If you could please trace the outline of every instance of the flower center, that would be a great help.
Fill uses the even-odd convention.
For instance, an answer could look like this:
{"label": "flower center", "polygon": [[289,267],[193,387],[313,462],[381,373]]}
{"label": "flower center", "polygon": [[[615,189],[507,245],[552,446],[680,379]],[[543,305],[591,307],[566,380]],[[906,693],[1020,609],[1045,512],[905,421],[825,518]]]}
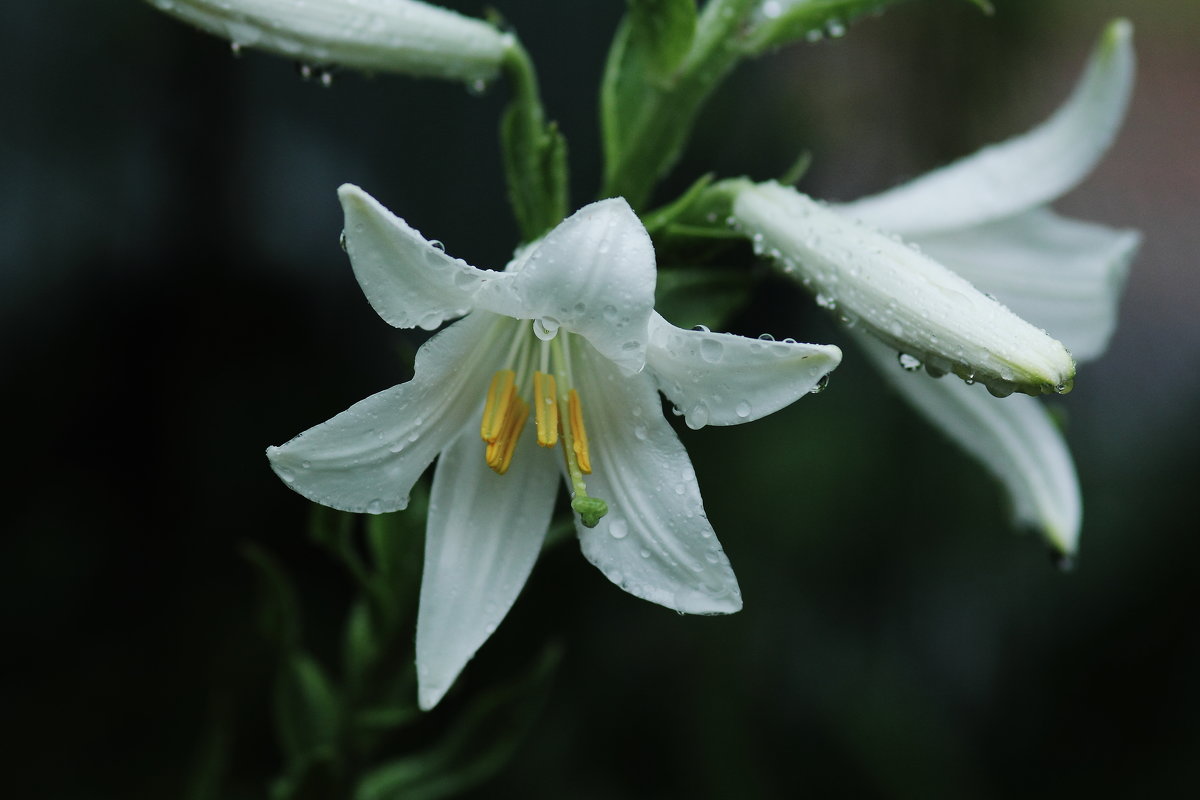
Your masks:
{"label": "flower center", "polygon": [[481,437],[486,445],[484,455],[487,465],[498,474],[504,475],[511,465],[517,442],[530,415],[530,406],[522,396],[531,396],[538,443],[540,447],[552,448],[561,443],[572,492],[572,508],[586,527],[594,527],[607,512],[606,501],[588,495],[583,476],[592,472],[582,401],[574,384],[567,331],[553,331],[542,337],[531,324],[519,322],[504,367],[494,374],[488,389],[480,429]]}

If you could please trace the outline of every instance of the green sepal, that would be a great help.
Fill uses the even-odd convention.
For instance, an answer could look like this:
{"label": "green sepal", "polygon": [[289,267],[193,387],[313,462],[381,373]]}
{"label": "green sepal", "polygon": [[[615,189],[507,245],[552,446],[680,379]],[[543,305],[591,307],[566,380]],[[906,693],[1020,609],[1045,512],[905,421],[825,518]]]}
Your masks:
{"label": "green sepal", "polygon": [[697,11],[695,0],[628,0],[631,46],[643,54],[645,65],[653,79],[665,80],[678,68],[691,48],[696,29]]}
{"label": "green sepal", "polygon": [[643,225],[652,237],[687,213],[702,195],[705,189],[711,184],[715,177],[714,173],[707,173],[698,179],[678,198],[670,203],[642,216]]}

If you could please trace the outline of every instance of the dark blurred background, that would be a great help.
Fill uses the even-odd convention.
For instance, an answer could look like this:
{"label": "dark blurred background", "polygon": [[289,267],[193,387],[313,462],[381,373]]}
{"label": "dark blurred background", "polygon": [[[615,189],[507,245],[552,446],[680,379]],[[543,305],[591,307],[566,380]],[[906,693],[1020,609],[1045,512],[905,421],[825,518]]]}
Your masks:
{"label": "dark blurred background", "polygon": [[[805,148],[815,156],[804,190],[838,200],[878,190],[1038,123],[1066,96],[1103,24],[1116,15],[1133,19],[1140,71],[1129,122],[1094,176],[1057,206],[1070,215],[1145,232],[1109,355],[1082,369],[1073,394],[1060,400],[1086,498],[1082,550],[1074,573],[1056,572],[1036,536],[1011,533],[1005,497],[985,473],[900,404],[850,350],[828,391],[745,428],[680,432],[696,464],[708,511],[742,582],[746,610],[730,618],[685,618],[617,592],[569,543],[547,553],[504,626],[462,676],[466,695],[555,640],[565,655],[543,711],[513,760],[478,796],[613,798],[826,796],[949,797],[1176,796],[1192,787],[1200,751],[1195,522],[1200,384],[1199,273],[1200,6],[1191,0],[999,0],[990,19],[965,2],[924,0],[852,26],[846,38],[794,47],[742,67],[706,110],[696,136],[660,201],[706,170],[771,178]],[[278,555],[302,588],[309,641],[319,654],[335,640],[351,592],[346,577],[304,534],[308,508],[269,471],[262,451],[403,377],[399,356],[416,344],[370,312],[338,247],[337,185],[354,181],[471,264],[501,267],[514,244],[495,135],[504,86],[476,98],[457,85],[337,72],[330,88],[300,78],[293,64],[197,33],[139,2],[65,1],[0,5],[0,63],[6,89],[0,127],[0,335],[7,506],[2,560],[10,797],[178,797],[215,717],[234,729],[227,796],[256,796],[279,766],[265,705],[273,658],[254,625],[255,578],[237,548],[250,541]],[[595,97],[607,44],[625,4],[616,0],[497,2],[540,67],[546,104],[571,144],[575,206],[591,200],[600,182]],[[798,290],[774,282],[729,326],[737,332],[841,342],[838,332]],[[482,2],[447,3],[478,15]]]}

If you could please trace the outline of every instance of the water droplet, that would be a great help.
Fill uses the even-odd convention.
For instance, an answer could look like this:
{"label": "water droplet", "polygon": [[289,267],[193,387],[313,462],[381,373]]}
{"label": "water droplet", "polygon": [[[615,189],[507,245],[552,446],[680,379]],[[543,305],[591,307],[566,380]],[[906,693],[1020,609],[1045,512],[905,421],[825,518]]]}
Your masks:
{"label": "water droplet", "polygon": [[816,294],[816,302],[821,307],[830,310],[835,310],[837,306],[836,298],[821,293]]}
{"label": "water droplet", "polygon": [[922,365],[920,359],[912,355],[901,352],[898,356],[898,363],[905,371],[914,372],[920,370]]}
{"label": "water droplet", "polygon": [[830,378],[829,374],[824,374],[817,382],[810,391],[811,394],[818,394],[824,391],[828,386]]}
{"label": "water droplet", "polygon": [[442,313],[434,310],[423,315],[418,321],[418,326],[425,330],[434,330],[440,325],[443,319]]}
{"label": "water droplet", "polygon": [[311,468],[311,462],[307,460],[306,460],[302,462],[301,467],[306,470]]}
{"label": "water droplet", "polygon": [[700,332],[706,332],[704,333],[710,332],[710,328],[705,325],[701,324],[696,324],[698,325],[693,326],[692,330]]}
{"label": "water droplet", "polygon": [[605,305],[602,311],[605,320],[610,323],[615,323],[618,318],[618,310],[614,305]]}
{"label": "water droplet", "polygon": [[372,514],[378,514],[382,512],[382,501],[379,499],[373,499],[366,505],[366,512]]}
{"label": "water droplet", "polygon": [[623,539],[629,534],[628,524],[625,519],[618,517],[613,519],[609,522],[608,529],[611,536],[616,539]]}
{"label": "water droplet", "polygon": [[297,71],[302,80],[307,81],[311,79],[314,73],[314,68],[309,64],[300,62],[296,64]]}
{"label": "water droplet", "polygon": [[709,418],[709,410],[706,404],[700,402],[691,408],[686,415],[685,421],[689,428],[695,429],[699,429],[707,425]]}
{"label": "water droplet", "polygon": [[751,406],[746,400],[742,400],[736,405],[735,412],[738,417],[744,419],[749,417],[751,413]]}
{"label": "water droplet", "polygon": [[429,243],[432,247],[440,251],[445,252],[445,247],[443,243],[439,240],[430,240]]}
{"label": "water droplet", "polygon": [[466,87],[468,92],[471,96],[478,97],[484,95],[490,86],[486,80],[480,78],[467,82]]}
{"label": "water droplet", "polygon": [[333,81],[333,73],[329,70],[323,70],[320,75],[320,82],[323,88],[331,88]]}
{"label": "water droplet", "polygon": [[548,341],[553,339],[557,334],[561,324],[555,319],[551,317],[542,317],[534,320],[532,326],[534,334],[542,341]]}
{"label": "water droplet", "polygon": [[347,245],[347,239],[345,230],[342,230],[339,235],[339,244],[343,252],[348,252]]}
{"label": "water droplet", "polygon": [[641,441],[645,441],[648,437],[648,431],[644,425],[638,425],[634,427],[634,434],[637,439]]}
{"label": "water droplet", "polygon": [[724,347],[722,342],[714,338],[704,338],[700,344],[700,352],[701,358],[710,363],[718,363],[722,358]]}
{"label": "water droplet", "polygon": [[233,40],[230,44],[230,52],[234,58],[240,58],[242,49],[241,43]]}
{"label": "water droplet", "polygon": [[278,467],[276,470],[281,479],[288,483],[294,482],[295,477],[291,469],[286,467]]}
{"label": "water droplet", "polygon": [[775,341],[774,336],[768,333],[762,333],[758,338],[763,341]]}
{"label": "water droplet", "polygon": [[644,559],[648,559],[651,555],[650,551],[646,549],[641,549],[639,555]]}

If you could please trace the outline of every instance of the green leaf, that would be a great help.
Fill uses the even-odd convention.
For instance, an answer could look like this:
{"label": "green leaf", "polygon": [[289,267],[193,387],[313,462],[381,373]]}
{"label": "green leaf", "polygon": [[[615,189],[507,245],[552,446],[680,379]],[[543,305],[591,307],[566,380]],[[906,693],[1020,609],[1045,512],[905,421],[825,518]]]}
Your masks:
{"label": "green leaf", "polygon": [[659,272],[656,290],[656,309],[669,321],[678,326],[687,328],[702,325],[710,329],[721,330],[727,321],[749,301],[752,288],[751,278],[744,273],[730,270],[694,268],[675,268]]}
{"label": "green leaf", "polygon": [[380,647],[369,604],[364,599],[359,599],[352,605],[346,622],[343,647],[343,655],[345,682],[352,696],[363,686],[378,660]]}
{"label": "green leaf", "polygon": [[644,53],[644,63],[656,80],[666,80],[678,68],[691,48],[697,21],[697,10],[695,0],[629,0],[629,11],[631,46]]}
{"label": "green leaf", "polygon": [[331,758],[336,754],[335,745],[339,731],[339,703],[335,690],[318,663],[304,651],[295,651],[284,661],[275,684],[275,717],[278,740],[286,760],[290,765]]}
{"label": "green leaf", "polygon": [[[651,6],[667,7],[667,3],[631,3],[630,11],[618,29],[607,60],[601,93],[601,120],[605,160],[605,177],[602,197],[623,196],[636,211],[645,205],[659,179],[677,162],[703,103],[744,53],[743,23],[753,8],[755,0],[710,0],[692,26],[695,34],[687,38],[691,46],[667,75],[657,66],[663,62],[662,47],[647,32],[653,24],[647,21]],[[685,37],[677,32],[666,47],[673,54]]]}
{"label": "green leaf", "polygon": [[472,704],[460,710],[453,725],[441,740],[424,752],[396,759],[376,767],[361,779],[354,795],[355,800],[430,800],[457,796],[487,780],[508,762],[536,718],[544,701],[550,680],[561,658],[560,648],[547,646],[525,675],[509,685],[501,685],[479,696]]}
{"label": "green leaf", "polygon": [[301,628],[301,614],[296,592],[291,581],[278,561],[266,551],[251,543],[243,543],[240,548],[241,555],[256,569],[263,591],[263,599],[259,605],[259,626],[267,639],[276,643],[283,652],[289,652],[299,647]]}

